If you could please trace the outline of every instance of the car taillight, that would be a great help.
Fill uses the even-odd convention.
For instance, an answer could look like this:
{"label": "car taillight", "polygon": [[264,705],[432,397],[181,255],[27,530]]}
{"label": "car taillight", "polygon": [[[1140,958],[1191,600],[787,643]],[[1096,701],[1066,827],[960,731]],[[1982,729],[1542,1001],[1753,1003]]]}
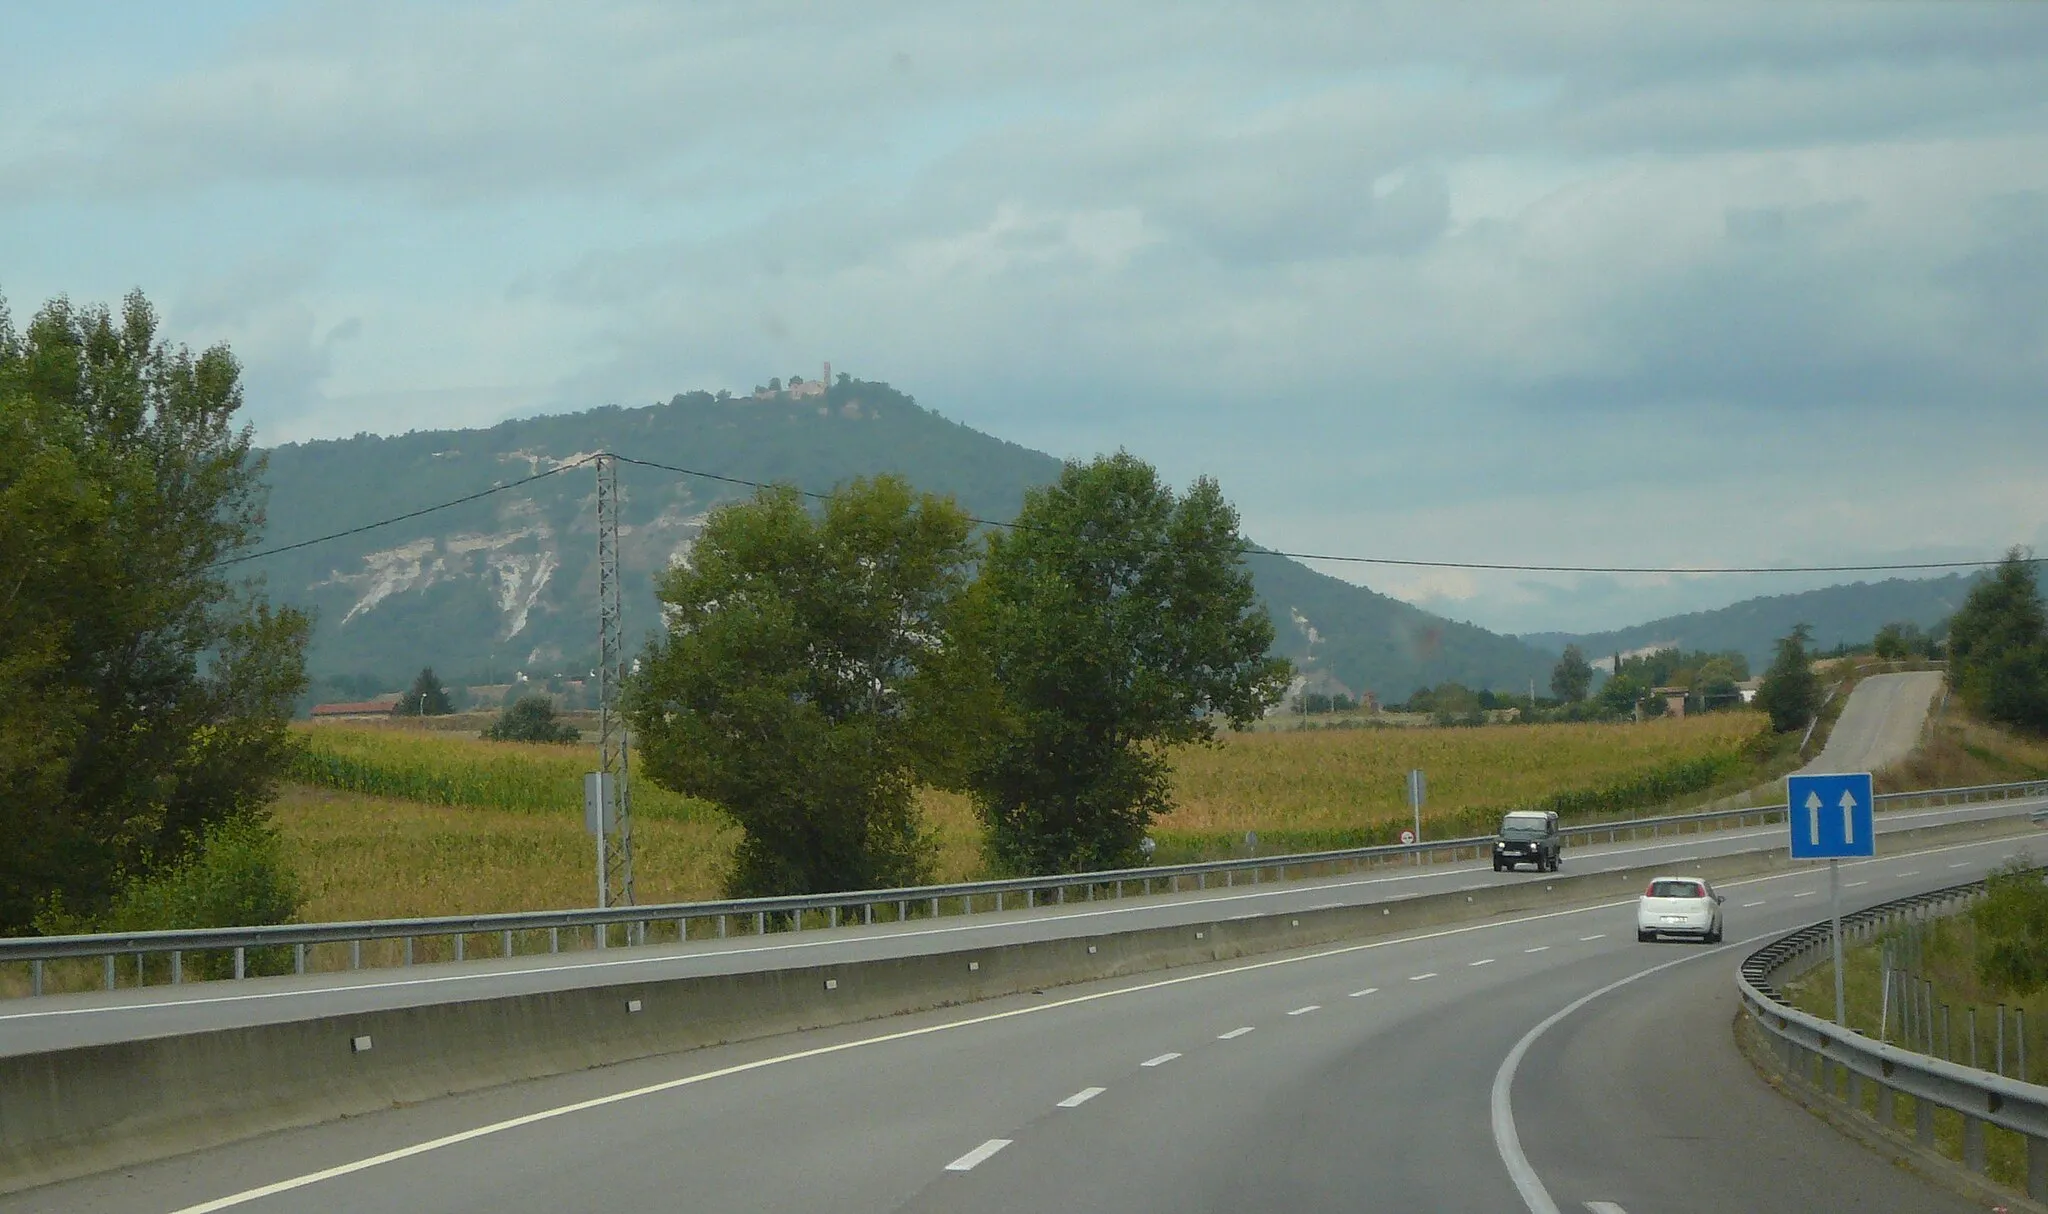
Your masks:
{"label": "car taillight", "polygon": [[1647,887],[1643,896],[1646,897],[1655,897],[1655,887],[1653,883],[1652,885]]}

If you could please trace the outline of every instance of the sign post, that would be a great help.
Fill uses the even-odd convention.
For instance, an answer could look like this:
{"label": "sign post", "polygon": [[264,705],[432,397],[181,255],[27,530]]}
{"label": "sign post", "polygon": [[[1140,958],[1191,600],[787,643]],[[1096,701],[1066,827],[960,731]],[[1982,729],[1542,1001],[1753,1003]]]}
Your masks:
{"label": "sign post", "polygon": [[1829,865],[1836,1024],[1845,1023],[1844,968],[1841,929],[1839,859],[1874,856],[1874,795],[1869,772],[1825,775],[1794,775],[1787,778],[1790,853],[1793,859],[1828,859]]}
{"label": "sign post", "polygon": [[[606,870],[606,837],[616,824],[616,778],[611,772],[587,772],[584,778],[584,810],[586,831],[595,838],[597,906],[601,909],[607,905],[609,887]],[[604,947],[607,931],[601,926],[597,932],[598,947]]]}
{"label": "sign post", "polygon": [[[1426,779],[1422,769],[1412,769],[1408,774],[1408,797],[1413,815],[1413,842],[1420,842],[1421,838],[1420,812],[1426,795]],[[1418,865],[1420,855],[1416,853]]]}

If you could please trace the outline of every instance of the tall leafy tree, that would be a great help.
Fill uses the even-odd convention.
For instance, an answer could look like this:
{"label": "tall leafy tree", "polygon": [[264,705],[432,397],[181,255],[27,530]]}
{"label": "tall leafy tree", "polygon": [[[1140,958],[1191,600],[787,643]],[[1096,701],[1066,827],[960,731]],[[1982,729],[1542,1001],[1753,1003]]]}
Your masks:
{"label": "tall leafy tree", "polygon": [[250,429],[233,425],[241,400],[238,364],[224,346],[196,355],[158,340],[155,313],[138,292],[119,311],[52,302],[17,333],[0,310],[0,637],[0,931],[21,931],[58,904],[68,916],[94,916],[111,906],[126,884],[151,878],[194,851],[208,826],[242,815],[259,818],[289,755],[288,715],[303,685],[308,620],[295,610],[276,610],[225,564],[259,539],[264,491]]}
{"label": "tall leafy tree", "polygon": [[453,704],[442,682],[430,667],[423,667],[406,692],[392,708],[393,714],[399,716],[426,716],[447,715],[453,713]]}
{"label": "tall leafy tree", "polygon": [[712,512],[684,565],[669,572],[660,589],[668,631],[650,645],[628,690],[627,712],[640,746],[639,770],[660,784],[720,805],[744,831],[727,884],[734,896],[805,893],[915,883],[930,876],[934,845],[915,808],[918,784],[958,785],[977,728],[994,717],[994,693],[960,622],[971,557],[971,520],[949,499],[917,494],[900,478],[886,476],[845,486],[814,515],[794,489],[772,489]]}
{"label": "tall leafy tree", "polygon": [[1812,668],[1812,659],[1807,647],[1812,638],[1811,627],[1803,622],[1778,641],[1772,663],[1761,680],[1756,699],[1758,706],[1769,715],[1774,731],[1785,732],[1805,727],[1819,710],[1822,695],[1819,677]]}
{"label": "tall leafy tree", "polygon": [[1950,622],[1951,677],[1959,694],[1972,710],[1990,719],[2035,730],[2048,730],[2048,607],[2043,604],[2033,562],[2022,549],[2012,548],[1991,575],[1976,585]]}
{"label": "tall leafy tree", "polygon": [[1003,869],[1025,872],[1075,870],[1136,862],[1148,822],[1169,807],[1168,748],[1213,740],[1217,718],[1246,724],[1280,699],[1293,672],[1286,660],[1267,656],[1274,632],[1245,568],[1236,514],[1212,479],[1200,479],[1179,496],[1145,463],[1123,452],[1085,464],[1069,463],[1056,483],[1030,493],[1012,531],[992,536],[976,591],[986,643],[1013,722],[974,774],[974,793],[992,859]]}
{"label": "tall leafy tree", "polygon": [[1586,698],[1592,678],[1592,668],[1579,647],[1574,644],[1567,646],[1553,670],[1550,686],[1554,696],[1565,703],[1578,703]]}

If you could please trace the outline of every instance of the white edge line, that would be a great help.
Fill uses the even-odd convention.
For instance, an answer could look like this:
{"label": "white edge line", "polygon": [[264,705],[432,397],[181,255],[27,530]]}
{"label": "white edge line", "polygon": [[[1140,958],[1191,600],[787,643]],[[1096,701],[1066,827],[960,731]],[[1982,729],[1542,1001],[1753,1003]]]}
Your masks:
{"label": "white edge line", "polygon": [[1058,1102],[1057,1107],[1064,1108],[1073,1108],[1078,1107],[1104,1092],[1106,1088],[1099,1086],[1092,1086],[1083,1089]]}
{"label": "white edge line", "polygon": [[1529,1214],[1559,1214],[1559,1210],[1521,1148],[1512,1110],[1511,1089],[1516,1070],[1533,1043],[1551,1028],[1576,1011],[1604,995],[1652,974],[1783,933],[1767,933],[1643,969],[1577,998],[1535,1025],[1520,1038],[1497,1069],[1490,1092],[1490,1120],[1497,1151]]}
{"label": "white edge line", "polygon": [[993,1138],[946,1165],[944,1170],[962,1172],[971,1170],[1012,1143],[1010,1139]]}
{"label": "white edge line", "polygon": [[[822,933],[823,938],[744,947],[663,954],[659,956],[580,961],[561,965],[526,967],[278,991],[264,991],[129,1003],[0,1013],[0,1021],[155,1010],[160,1008],[326,996],[349,993],[636,966],[655,965],[823,947],[844,943],[851,938]],[[1022,923],[1050,923],[1140,912],[1195,903],[1214,904],[1257,898],[1273,898],[1306,892],[1302,890],[1272,889],[1140,906],[1106,908],[1042,915],[1032,919],[965,924],[881,933],[858,939],[891,940],[1000,929]],[[1384,876],[1312,886],[1317,892],[1456,875],[1463,869],[1447,868],[1442,872]],[[1958,809],[1942,808],[1886,816],[1889,822],[1948,815],[1959,821],[1978,821]],[[1934,854],[2010,841],[1996,837],[1901,854]],[[1601,858],[1667,849],[1671,843],[1601,850]],[[1782,827],[1727,832],[1725,841],[1782,834]],[[1759,881],[1807,875],[1802,870],[1722,882],[1723,888]],[[1869,857],[1846,862],[1845,866],[1875,863],[1892,857]],[[1754,855],[1772,848],[1716,853],[1720,856]],[[1374,906],[1382,902],[1344,902],[1341,906]],[[1560,913],[1576,913],[1609,905],[1604,903]],[[548,993],[555,988],[544,988],[527,993]],[[1949,867],[1968,867],[1967,861]]]}
{"label": "white edge line", "polygon": [[[174,1210],[169,1214],[208,1214],[455,1145],[577,1113],[780,1064],[1093,1002],[1110,998],[1402,944],[1443,938],[1630,905],[1638,899],[1629,898],[1373,941],[1160,980],[1043,1003],[767,1057],[568,1104],[477,1127]],[[1958,843],[1914,854],[1934,854],[2013,842],[2007,838]],[[1807,875],[1797,870],[1723,882],[1725,888]]]}

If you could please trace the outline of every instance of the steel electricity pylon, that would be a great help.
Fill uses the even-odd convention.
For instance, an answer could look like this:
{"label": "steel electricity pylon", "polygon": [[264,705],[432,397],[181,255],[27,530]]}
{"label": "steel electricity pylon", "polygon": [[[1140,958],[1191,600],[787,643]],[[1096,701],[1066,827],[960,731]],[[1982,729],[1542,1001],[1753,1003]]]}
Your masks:
{"label": "steel electricity pylon", "polygon": [[607,453],[595,457],[599,619],[599,657],[597,675],[599,772],[602,786],[611,789],[612,821],[609,830],[601,830],[603,863],[600,906],[631,905],[634,901],[632,829],[627,730],[620,705],[623,682],[627,672],[623,641],[618,555],[618,525],[619,503],[616,458]]}

